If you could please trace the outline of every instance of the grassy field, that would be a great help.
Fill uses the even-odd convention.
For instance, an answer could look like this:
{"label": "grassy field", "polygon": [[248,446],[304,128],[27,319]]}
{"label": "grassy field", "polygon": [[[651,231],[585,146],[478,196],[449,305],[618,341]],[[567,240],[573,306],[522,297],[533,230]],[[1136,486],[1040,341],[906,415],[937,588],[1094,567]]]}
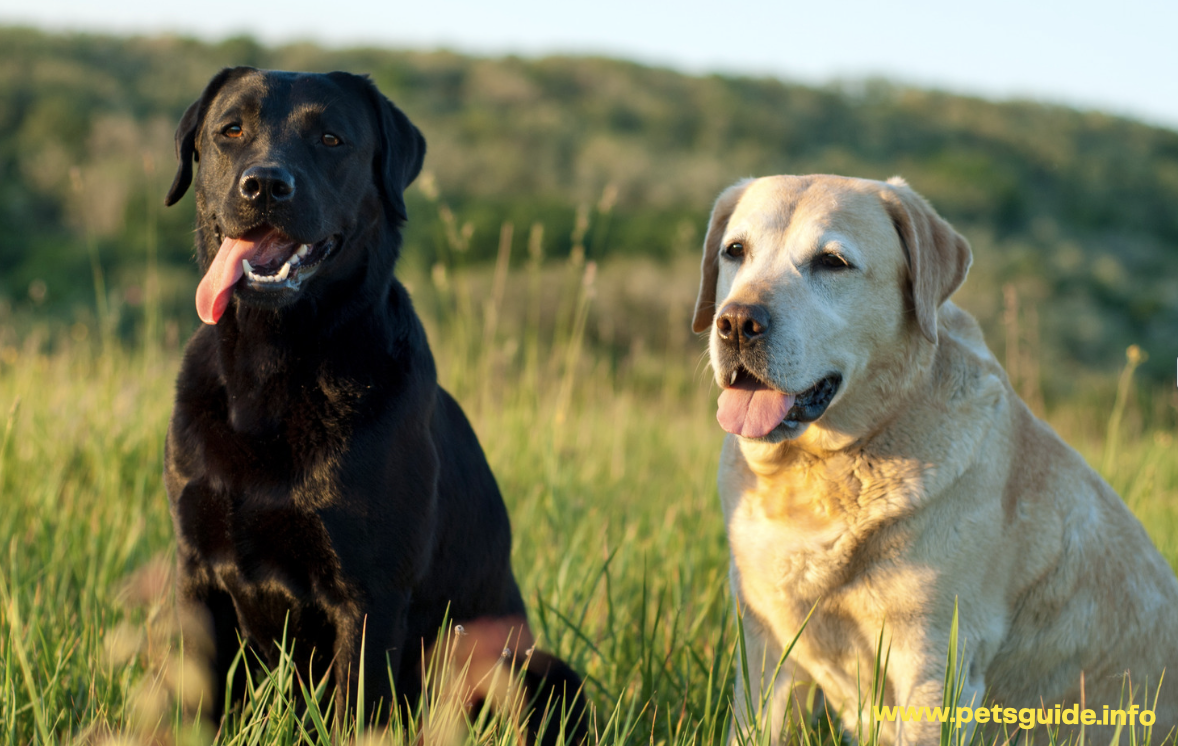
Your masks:
{"label": "grassy field", "polygon": [[[715,390],[703,360],[704,344],[686,329],[696,279],[689,265],[664,267],[633,262],[598,267],[577,258],[555,264],[542,262],[542,235],[516,236],[516,261],[504,250],[495,269],[462,269],[459,261],[408,277],[430,332],[442,379],[471,417],[508,504],[514,525],[514,566],[542,644],[586,674],[599,743],[702,744],[722,742],[727,727],[738,639],[727,584],[727,552],[714,475],[722,435],[713,418]],[[33,325],[0,352],[0,735],[2,743],[203,743],[214,735],[181,715],[200,680],[181,664],[167,573],[173,556],[171,526],[161,480],[162,447],[179,353],[157,323],[146,323],[137,344],[118,343],[97,329],[58,333]],[[1096,382],[1081,400],[1051,404],[1046,417],[1104,473],[1143,521],[1171,564],[1178,565],[1178,463],[1174,458],[1171,390],[1135,391],[1128,370],[1120,381]],[[258,685],[254,701],[218,734],[220,744],[283,744],[326,741],[333,725],[318,723],[319,707],[295,708],[305,692],[281,669]],[[838,743],[837,724],[797,734],[806,743]],[[514,732],[493,722],[480,731],[482,743],[511,743]],[[436,707],[399,736],[441,721]],[[336,742],[353,738],[352,725],[337,722]]]}

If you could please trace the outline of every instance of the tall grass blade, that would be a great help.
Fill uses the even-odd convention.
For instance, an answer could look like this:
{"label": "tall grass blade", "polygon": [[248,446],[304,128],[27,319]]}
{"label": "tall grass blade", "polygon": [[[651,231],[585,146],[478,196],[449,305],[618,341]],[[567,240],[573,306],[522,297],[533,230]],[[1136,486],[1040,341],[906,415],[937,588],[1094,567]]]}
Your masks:
{"label": "tall grass blade", "polygon": [[1117,456],[1122,420],[1130,392],[1134,372],[1139,365],[1145,361],[1147,355],[1136,345],[1130,345],[1126,351],[1126,364],[1118,379],[1117,390],[1114,405],[1109,417],[1105,447],[1101,470],[1106,479],[1110,479],[1117,461]]}
{"label": "tall grass blade", "polygon": [[[28,651],[23,640],[25,627],[16,595],[11,593],[3,574],[0,572],[0,602],[5,609],[9,631],[8,639],[17,660],[41,743],[47,745],[53,743],[50,727],[41,692],[37,688]],[[15,545],[10,545],[10,556],[14,553]],[[13,575],[14,582],[18,579]]]}

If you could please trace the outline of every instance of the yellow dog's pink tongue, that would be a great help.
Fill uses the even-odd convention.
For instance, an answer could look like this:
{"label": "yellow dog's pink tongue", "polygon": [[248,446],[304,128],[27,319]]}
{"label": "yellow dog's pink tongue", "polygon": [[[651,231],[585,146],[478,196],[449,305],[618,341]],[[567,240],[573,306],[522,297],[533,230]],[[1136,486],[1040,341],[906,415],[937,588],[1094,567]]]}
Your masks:
{"label": "yellow dog's pink tongue", "polygon": [[734,386],[723,389],[718,400],[717,420],[727,432],[749,438],[759,438],[767,435],[782,422],[792,406],[796,397],[768,388],[749,376],[743,376]]}

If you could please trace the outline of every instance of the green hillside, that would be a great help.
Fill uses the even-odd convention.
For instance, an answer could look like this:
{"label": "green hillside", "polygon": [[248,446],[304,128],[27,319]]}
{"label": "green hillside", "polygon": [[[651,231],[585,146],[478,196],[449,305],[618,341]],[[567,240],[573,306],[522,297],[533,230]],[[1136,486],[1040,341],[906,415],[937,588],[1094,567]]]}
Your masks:
{"label": "green hillside", "polygon": [[[1178,133],[1103,114],[1025,102],[1000,103],[873,82],[817,89],[768,79],[716,76],[698,77],[601,58],[483,59],[450,54],[363,49],[332,50],[306,44],[269,48],[242,37],[214,45],[187,39],[56,35],[12,27],[0,30],[0,334],[17,335],[25,319],[51,318],[93,324],[96,265],[101,269],[108,310],[125,336],[134,332],[147,255],[158,251],[164,314],[192,327],[191,200],[165,211],[161,199],[174,167],[171,138],[177,118],[218,68],[235,63],[287,69],[367,71],[422,129],[430,144],[426,167],[455,220],[429,201],[435,190],[411,189],[405,269],[494,260],[502,222],[511,220],[518,236],[535,221],[544,224],[546,256],[565,256],[576,241],[577,213],[593,215],[583,249],[593,259],[645,256],[664,262],[697,252],[711,201],[719,190],[739,177],[785,172],[829,172],[880,178],[900,173],[971,239],[976,265],[960,302],[980,317],[996,349],[1002,340],[1003,289],[1009,282],[1025,313],[1020,333],[1044,369],[1113,370],[1123,362],[1126,345],[1137,342],[1151,355],[1143,372],[1171,381],[1178,329]],[[675,282],[695,282],[677,272]]]}

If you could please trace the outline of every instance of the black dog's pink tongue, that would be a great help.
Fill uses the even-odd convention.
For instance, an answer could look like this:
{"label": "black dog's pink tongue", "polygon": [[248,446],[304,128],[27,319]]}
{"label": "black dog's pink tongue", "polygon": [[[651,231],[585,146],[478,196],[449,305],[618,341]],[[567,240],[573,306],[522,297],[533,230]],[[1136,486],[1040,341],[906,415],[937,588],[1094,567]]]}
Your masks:
{"label": "black dog's pink tongue", "polygon": [[241,237],[224,239],[208,270],[197,287],[196,306],[200,319],[206,324],[215,325],[226,309],[234,287],[244,273],[242,260],[257,260],[268,244],[272,244],[281,235],[275,230],[267,228],[251,230]]}
{"label": "black dog's pink tongue", "polygon": [[719,396],[717,419],[725,431],[748,438],[759,438],[767,435],[782,422],[792,406],[796,397],[768,388],[750,376],[743,376],[732,386],[724,389]]}

